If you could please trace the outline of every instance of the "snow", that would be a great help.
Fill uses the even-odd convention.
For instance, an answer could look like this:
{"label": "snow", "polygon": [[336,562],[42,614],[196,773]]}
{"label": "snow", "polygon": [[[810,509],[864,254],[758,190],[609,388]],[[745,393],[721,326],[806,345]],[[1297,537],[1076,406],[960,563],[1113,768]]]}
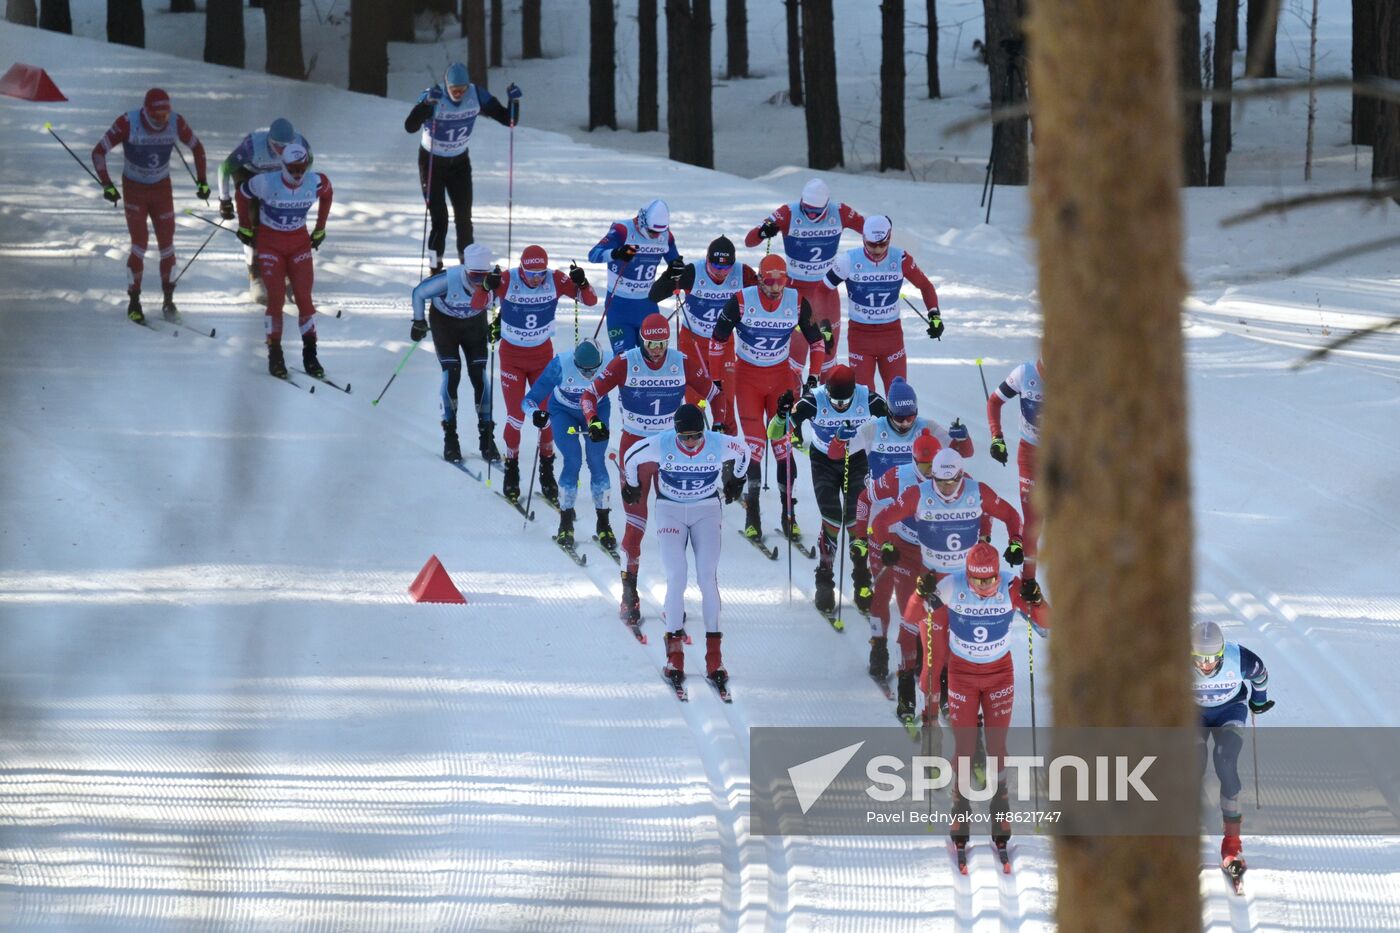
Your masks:
{"label": "snow", "polygon": [[[6,929],[280,930],[455,929],[1045,929],[1053,923],[1054,866],[1047,838],[1017,837],[1015,874],[1004,882],[979,847],[969,879],[951,879],[941,838],[765,838],[748,833],[748,729],[755,725],[887,725],[891,710],[863,675],[866,645],[857,619],[838,636],[808,608],[812,564],[798,557],[788,606],[786,558],[767,566],[726,531],[723,559],[725,651],[737,699],[726,707],[697,679],[682,706],[660,680],[660,560],[647,541],[641,580],[650,644],[640,647],[616,620],[617,569],[594,547],[583,571],[549,545],[550,511],[529,528],[491,493],[438,460],[437,369],[427,352],[412,358],[378,407],[368,405],[408,348],[409,290],[417,278],[422,212],[412,168],[415,139],[400,130],[407,91],[387,101],[4,24],[3,57],[44,65],[72,103],[48,106],[0,98],[6,152],[0,171],[0,294],[9,329],[0,357],[6,401],[0,601],[4,603],[0,919]],[[1262,187],[1186,192],[1192,296],[1187,323],[1197,533],[1196,611],[1264,655],[1278,704],[1264,725],[1396,725],[1400,587],[1386,565],[1400,522],[1395,463],[1400,337],[1380,335],[1297,372],[1290,364],[1330,335],[1394,311],[1400,285],[1385,254],[1362,255],[1302,276],[1278,272],[1303,257],[1385,235],[1388,214],[1338,207],[1222,230],[1220,218],[1294,187],[1261,176]],[[241,252],[221,233],[190,269],[177,295],[184,316],[219,339],[124,321],[125,225],[40,127],[46,119],[80,153],[157,79],[218,158],[248,130],[283,112],[311,139],[337,194],[325,248],[315,256],[322,362],[355,393],[303,392],[266,377],[260,313],[244,300]],[[1016,477],[986,457],[978,358],[991,382],[1034,353],[1039,326],[1025,192],[998,191],[993,227],[980,224],[976,186],[824,173],[838,199],[893,215],[897,237],[938,284],[949,331],[934,345],[910,319],[910,374],[927,413],[970,423],[979,449],[972,470],[1010,498]],[[718,232],[735,237],[796,192],[809,173],[773,163],[721,175],[527,126],[517,129],[513,252],[538,241],[562,264],[659,191],[668,198],[681,250],[694,256]],[[1249,897],[1228,897],[1216,871],[1203,872],[1204,918],[1211,929],[1390,929],[1400,925],[1400,846],[1394,838],[1250,838]],[[478,238],[505,253],[507,132],[486,122],[474,140]],[[466,608],[412,606],[404,591],[430,553],[440,557],[470,600]],[[183,263],[211,228],[182,218],[176,242]],[[806,476],[797,487],[802,524],[817,527]],[[1041,722],[1051,717],[1044,657],[1036,678]],[[176,165],[177,206],[203,209]],[[571,307],[564,306],[557,346],[572,345]],[[590,335],[598,317],[583,308],[578,329]],[[1030,718],[1023,681],[1014,722]]]}

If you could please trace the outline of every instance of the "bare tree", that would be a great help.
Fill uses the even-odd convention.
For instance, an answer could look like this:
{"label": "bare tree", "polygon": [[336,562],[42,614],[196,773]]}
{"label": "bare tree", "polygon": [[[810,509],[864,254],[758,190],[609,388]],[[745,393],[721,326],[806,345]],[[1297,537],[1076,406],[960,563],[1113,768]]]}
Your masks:
{"label": "bare tree", "polygon": [[727,63],[726,78],[747,78],[749,74],[748,63],[747,20],[746,0],[727,0],[726,10]]}
{"label": "bare tree", "polygon": [[[1192,541],[1181,307],[1186,284],[1181,265],[1179,104],[1174,0],[1032,0],[1030,78],[1035,90],[1036,146],[1031,201],[1044,320],[1043,355],[1048,383],[1036,494],[1044,509],[1050,591],[1055,594],[1055,633],[1049,641],[1053,708],[1057,726],[1192,727],[1198,717],[1181,664],[1189,655],[1192,585]],[[1149,838],[1101,836],[1057,837],[1058,923],[1065,930],[1177,931],[1200,928],[1199,842],[1195,837]],[[1179,755],[1163,771],[1177,781],[1194,781],[1196,764]],[[1111,663],[1112,646],[1131,638],[1136,660],[1132,670]]]}
{"label": "bare tree", "polygon": [[270,74],[304,80],[306,75],[301,40],[301,0],[262,0],[265,18],[266,52],[266,71]]}
{"label": "bare tree", "polygon": [[[107,37],[109,42],[144,48],[145,42],[144,15],[141,0],[107,0]],[[34,5],[30,3],[31,10]]]}
{"label": "bare tree", "polygon": [[[991,103],[993,109],[1024,105],[1027,98],[1025,63],[1025,43],[1021,22],[1025,14],[1025,0],[983,0]],[[993,178],[996,184],[1025,185],[1029,177],[1029,120],[1024,117],[997,122],[993,128]]]}
{"label": "bare tree", "polygon": [[[1316,88],[1310,88],[1308,98],[1304,177],[1305,181],[1311,181],[1314,144],[1316,113]],[[1309,64],[1309,81],[1313,83],[1316,79],[1317,48],[1318,0],[1312,0],[1310,25]]]}
{"label": "bare tree", "polygon": [[806,123],[809,167],[816,169],[830,169],[844,164],[836,70],[832,0],[802,0],[802,51],[806,100]]}
{"label": "bare tree", "polygon": [[68,34],[72,34],[72,20],[69,0],[41,0],[39,16],[39,26],[44,29]]}
{"label": "bare tree", "polygon": [[[387,7],[385,18],[388,41],[411,43],[416,40],[415,18],[416,4],[415,0],[385,0]],[[355,28],[352,20],[352,34]]]}
{"label": "bare tree", "polygon": [[1277,77],[1276,46],[1278,11],[1281,0],[1247,0],[1246,17],[1246,56],[1249,77]]}
{"label": "bare tree", "polygon": [[938,64],[938,29],[936,0],[926,0],[927,32],[927,49],[926,54],[928,99],[941,99],[941,89]]}
{"label": "bare tree", "polygon": [[242,0],[206,0],[206,14],[204,62],[238,68],[245,68],[245,38]]}
{"label": "bare tree", "polygon": [[[1400,178],[1400,105],[1392,100],[1378,101],[1376,110],[1375,139],[1373,146],[1372,175],[1373,182],[1387,181]],[[1377,53],[1380,76],[1391,80],[1400,79],[1400,11],[1393,2],[1378,2]]]}
{"label": "bare tree", "polygon": [[638,0],[638,89],[636,127],[636,132],[652,132],[659,130],[658,57],[658,42],[657,33],[658,11],[657,0]]}
{"label": "bare tree", "polygon": [[349,90],[383,97],[387,95],[387,79],[388,69],[387,40],[389,24],[392,14],[383,0],[350,0],[351,27],[349,57]]}
{"label": "bare tree", "polygon": [[789,87],[788,91],[789,101],[793,106],[803,106],[802,67],[802,44],[799,21],[800,0],[784,0],[786,12],[787,59],[788,67]]}
{"label": "bare tree", "polygon": [[523,0],[521,14],[522,38],[522,59],[538,59],[543,57],[541,45],[541,0]]}
{"label": "bare tree", "polygon": [[1190,95],[1202,89],[1200,34],[1201,0],[1177,0],[1178,20],[1178,70],[1182,89],[1184,183],[1189,186],[1204,186],[1207,181],[1205,157],[1205,143],[1201,103]]}
{"label": "bare tree", "polygon": [[590,0],[589,67],[589,130],[604,126],[617,129],[615,97],[615,20],[612,0]]}
{"label": "bare tree", "polygon": [[668,156],[673,160],[708,168],[713,168],[712,82],[709,38],[712,24],[709,0],[666,0],[668,63]]}
{"label": "bare tree", "polygon": [[904,151],[905,144],[904,93],[905,76],[904,57],[904,0],[881,0],[881,21],[882,51],[880,73],[881,100],[880,147],[880,170],[903,170],[906,166]]}
{"label": "bare tree", "polygon": [[[1379,0],[1352,0],[1352,79],[1356,81],[1380,74],[1376,28]],[[1372,98],[1352,93],[1352,118],[1351,141],[1354,145],[1372,145],[1375,138],[1376,101]]]}
{"label": "bare tree", "polygon": [[196,6],[194,0],[170,0],[169,12],[174,13],[191,13],[196,12]]}
{"label": "bare tree", "polygon": [[504,13],[502,0],[491,0],[490,37],[490,66],[500,68],[503,62],[503,29]]}
{"label": "bare tree", "polygon": [[[1214,89],[1228,91],[1233,87],[1233,49],[1238,20],[1238,0],[1218,0],[1215,24],[1214,55],[1212,82]],[[1231,111],[1229,100],[1220,100],[1212,103],[1208,185],[1222,187],[1225,183],[1227,158],[1231,143]]]}
{"label": "bare tree", "polygon": [[6,0],[6,20],[15,24],[34,27],[38,25],[38,11],[35,0]]}
{"label": "bare tree", "polygon": [[486,86],[488,69],[487,32],[485,0],[461,0],[461,24],[462,36],[468,38],[468,59],[467,63],[470,81],[479,86]]}

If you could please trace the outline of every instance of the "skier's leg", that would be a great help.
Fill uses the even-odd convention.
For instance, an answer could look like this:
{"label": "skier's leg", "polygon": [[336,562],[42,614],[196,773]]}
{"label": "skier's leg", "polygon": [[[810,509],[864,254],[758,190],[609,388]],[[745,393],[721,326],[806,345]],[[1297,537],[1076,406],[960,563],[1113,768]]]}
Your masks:
{"label": "skier's leg", "polygon": [[272,240],[266,233],[260,232],[257,245],[259,266],[267,293],[267,303],[265,309],[265,331],[270,341],[280,343],[283,329],[283,309],[285,298],[286,263],[280,245]]}
{"label": "skier's leg", "polygon": [[[608,510],[611,506],[611,478],[607,470],[606,463],[607,441],[595,441],[585,438],[584,449],[590,475],[590,490],[596,510]],[[581,414],[578,423],[582,426]]]}
{"label": "skier's leg", "polygon": [[[562,405],[555,405],[550,408],[560,408],[558,412],[551,411],[550,424],[559,429],[557,447],[562,459],[562,466],[558,481],[559,489],[559,505],[561,509],[573,508],[577,498],[580,472],[583,460],[582,439],[585,430],[581,417],[575,417],[571,411],[565,412]],[[590,472],[594,469],[590,456]]]}
{"label": "skier's leg", "polygon": [[1022,534],[1024,553],[1022,576],[1024,580],[1034,580],[1036,576],[1039,530],[1039,515],[1033,500],[1035,482],[1037,445],[1021,441],[1018,445],[1017,455],[1023,522]]}
{"label": "skier's leg", "polygon": [[291,282],[294,300],[298,309],[298,326],[304,342],[309,340],[314,343],[315,337],[315,309],[312,296],[314,277],[314,270],[311,251],[308,238],[304,247],[293,247],[291,256],[287,264],[286,276]]}
{"label": "skier's leg", "polygon": [[721,606],[721,596],[717,577],[720,549],[720,533],[722,518],[721,499],[710,498],[690,506],[690,545],[694,553],[697,584],[702,596],[702,609],[706,631],[710,633],[718,632]]}
{"label": "skier's leg", "polygon": [[430,219],[430,228],[427,247],[431,264],[436,266],[441,264],[445,246],[448,216],[445,192],[444,175],[447,170],[445,157],[431,156],[428,151],[419,147],[420,186],[427,202]]}
{"label": "skier's leg", "polygon": [[492,387],[486,384],[488,361],[488,328],[487,315],[483,312],[464,319],[460,329],[462,350],[466,361],[468,376],[473,388],[475,406],[479,421],[489,422],[493,421],[493,408],[491,394]]}
{"label": "skier's leg", "polygon": [[[474,234],[472,221],[473,189],[472,167],[469,152],[456,158],[446,178],[447,193],[450,197],[456,230],[456,248],[459,258],[467,246],[474,242]],[[505,257],[509,262],[511,257]]]}
{"label": "skier's leg", "polygon": [[497,348],[501,389],[506,411],[506,424],[503,431],[504,455],[507,460],[518,458],[523,420],[523,401],[526,390],[525,381],[525,372],[520,359],[525,351],[503,340]]}
{"label": "skier's leg", "polygon": [[[625,559],[625,569],[634,574],[638,571],[641,542],[646,530],[648,510],[647,495],[650,484],[649,475],[641,477],[642,486],[640,500],[635,503],[624,503],[624,510],[626,517],[626,525],[621,546]],[[618,456],[619,464],[625,462],[626,453],[634,443],[638,442],[642,438],[624,431],[620,440]]]}
{"label": "skier's leg", "polygon": [[130,181],[122,177],[122,190],[124,202],[124,215],[128,230],[131,244],[127,261],[128,275],[128,290],[137,292],[141,290],[144,266],[144,258],[149,243],[147,190],[150,186]]}
{"label": "skier's leg", "polygon": [[162,285],[169,285],[176,263],[176,256],[173,240],[175,225],[173,198],[170,181],[167,177],[163,182],[152,186],[150,207],[151,219],[160,253],[159,271]]}
{"label": "skier's leg", "polygon": [[687,557],[686,553],[689,530],[686,524],[686,505],[665,499],[657,499],[656,507],[657,540],[667,584],[664,604],[663,621],[666,632],[684,631],[684,593],[688,578]]}
{"label": "skier's leg", "polygon": [[849,365],[853,369],[856,382],[867,386],[871,392],[875,391],[875,371],[878,348],[870,346],[871,336],[867,325],[853,323],[849,329],[848,347]]}
{"label": "skier's leg", "polygon": [[428,309],[428,321],[435,350],[442,372],[440,387],[440,406],[441,420],[455,425],[458,405],[458,394],[462,369],[459,339],[462,321],[444,314],[434,307]]}

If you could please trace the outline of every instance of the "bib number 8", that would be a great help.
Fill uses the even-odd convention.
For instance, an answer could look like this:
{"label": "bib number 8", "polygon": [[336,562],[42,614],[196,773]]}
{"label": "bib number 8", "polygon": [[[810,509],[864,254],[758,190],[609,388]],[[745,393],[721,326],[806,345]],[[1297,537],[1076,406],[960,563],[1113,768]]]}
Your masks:
{"label": "bib number 8", "polygon": [[525,328],[531,330],[537,328],[538,314],[528,314],[525,318]]}

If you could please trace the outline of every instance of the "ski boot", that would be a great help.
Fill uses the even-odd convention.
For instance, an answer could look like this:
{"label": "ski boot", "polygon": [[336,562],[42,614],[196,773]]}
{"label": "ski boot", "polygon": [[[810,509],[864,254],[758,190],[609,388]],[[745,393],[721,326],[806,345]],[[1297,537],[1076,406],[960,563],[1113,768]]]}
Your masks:
{"label": "ski boot", "polygon": [[574,529],[574,523],[576,515],[574,508],[561,509],[559,528],[555,536],[556,542],[563,546],[572,548],[575,544]]}
{"label": "ski boot", "polygon": [[665,647],[667,658],[663,673],[673,686],[679,688],[685,679],[684,664],[684,631],[675,631],[665,633]]}
{"label": "ski boot", "polygon": [[835,611],[834,575],[830,566],[820,562],[815,569],[815,593],[814,602],[818,611],[828,615]]}
{"label": "ski boot", "polygon": [[463,459],[457,434],[455,421],[441,421],[444,440],[443,457],[445,461],[456,464],[462,463]]}
{"label": "ski boot", "polygon": [[746,494],[744,499],[746,514],[744,532],[745,536],[755,540],[762,537],[761,515],[759,489],[751,488]]}
{"label": "ski boot", "polygon": [[434,276],[442,273],[445,269],[444,259],[442,253],[435,253],[428,272],[428,276]]}
{"label": "ski boot", "polygon": [[324,378],[326,372],[317,359],[317,335],[312,332],[302,335],[302,354],[303,368],[309,376],[319,379]]}
{"label": "ski boot", "polygon": [[599,543],[604,549],[615,551],[617,547],[617,540],[614,532],[610,525],[609,509],[596,509],[597,522],[595,532]]}
{"label": "ski boot", "polygon": [[950,838],[955,847],[959,872],[967,875],[967,859],[966,848],[969,843],[971,814],[969,803],[954,789],[950,806]]}
{"label": "ski boot", "polygon": [[1234,879],[1242,876],[1245,870],[1245,861],[1242,855],[1242,841],[1240,835],[1242,817],[1238,816],[1232,818],[1227,816],[1223,819],[1224,827],[1224,837],[1221,844],[1221,868]]}
{"label": "ski boot", "polygon": [[[624,621],[635,622],[640,619],[640,601],[636,586],[636,574],[624,570],[621,575],[622,583],[622,596],[620,606],[620,616]],[[682,633],[674,633],[678,639],[683,638]],[[668,633],[668,646],[671,633]]]}
{"label": "ski boot", "polygon": [[174,283],[162,283],[163,295],[162,312],[163,318],[167,321],[174,321],[178,320],[178,310],[173,300],[173,295],[175,287]]}
{"label": "ski boot", "polygon": [[897,676],[897,693],[896,714],[899,719],[906,722],[910,722],[914,720],[916,713],[916,684],[917,670],[900,670]]}
{"label": "ski boot", "polygon": [[783,510],[780,522],[781,531],[784,537],[796,541],[801,538],[802,532],[795,519],[795,507],[796,499],[794,498],[787,503]]}
{"label": "ski boot", "polygon": [[145,318],[141,307],[139,290],[132,289],[128,291],[129,299],[127,311],[127,315],[130,321],[137,323],[144,323]]}
{"label": "ski boot", "polygon": [[500,462],[501,456],[494,440],[494,421],[480,421],[478,426],[479,436],[479,449],[481,457],[489,463]]}
{"label": "ski boot", "polygon": [[991,839],[1005,873],[1009,874],[1011,870],[1009,854],[1007,848],[1011,835],[1011,822],[1009,818],[1010,809],[1008,785],[1004,782],[999,784],[990,804],[990,814],[992,818],[992,828]]}
{"label": "ski boot", "polygon": [[509,457],[504,460],[504,475],[502,493],[507,500],[513,503],[518,502],[520,490],[520,474],[518,457]]}
{"label": "ski boot", "polygon": [[722,632],[713,632],[706,635],[706,676],[722,691],[727,685],[727,672],[723,665],[721,650]]}
{"label": "ski boot", "polygon": [[267,341],[268,353],[268,363],[269,373],[275,377],[283,379],[288,378],[288,372],[280,342],[274,338],[269,337]]}
{"label": "ski boot", "polygon": [[870,640],[870,651],[868,665],[868,673],[873,677],[883,680],[889,677],[889,657],[887,637],[881,636],[873,636]]}
{"label": "ski boot", "polygon": [[851,543],[850,554],[852,561],[852,578],[855,606],[861,614],[868,616],[873,600],[872,576],[868,566],[868,544],[864,538],[854,538]]}
{"label": "ski boot", "polygon": [[539,482],[541,495],[550,503],[557,504],[559,496],[559,489],[554,473],[555,455],[551,454],[547,456],[543,455],[539,456]]}

